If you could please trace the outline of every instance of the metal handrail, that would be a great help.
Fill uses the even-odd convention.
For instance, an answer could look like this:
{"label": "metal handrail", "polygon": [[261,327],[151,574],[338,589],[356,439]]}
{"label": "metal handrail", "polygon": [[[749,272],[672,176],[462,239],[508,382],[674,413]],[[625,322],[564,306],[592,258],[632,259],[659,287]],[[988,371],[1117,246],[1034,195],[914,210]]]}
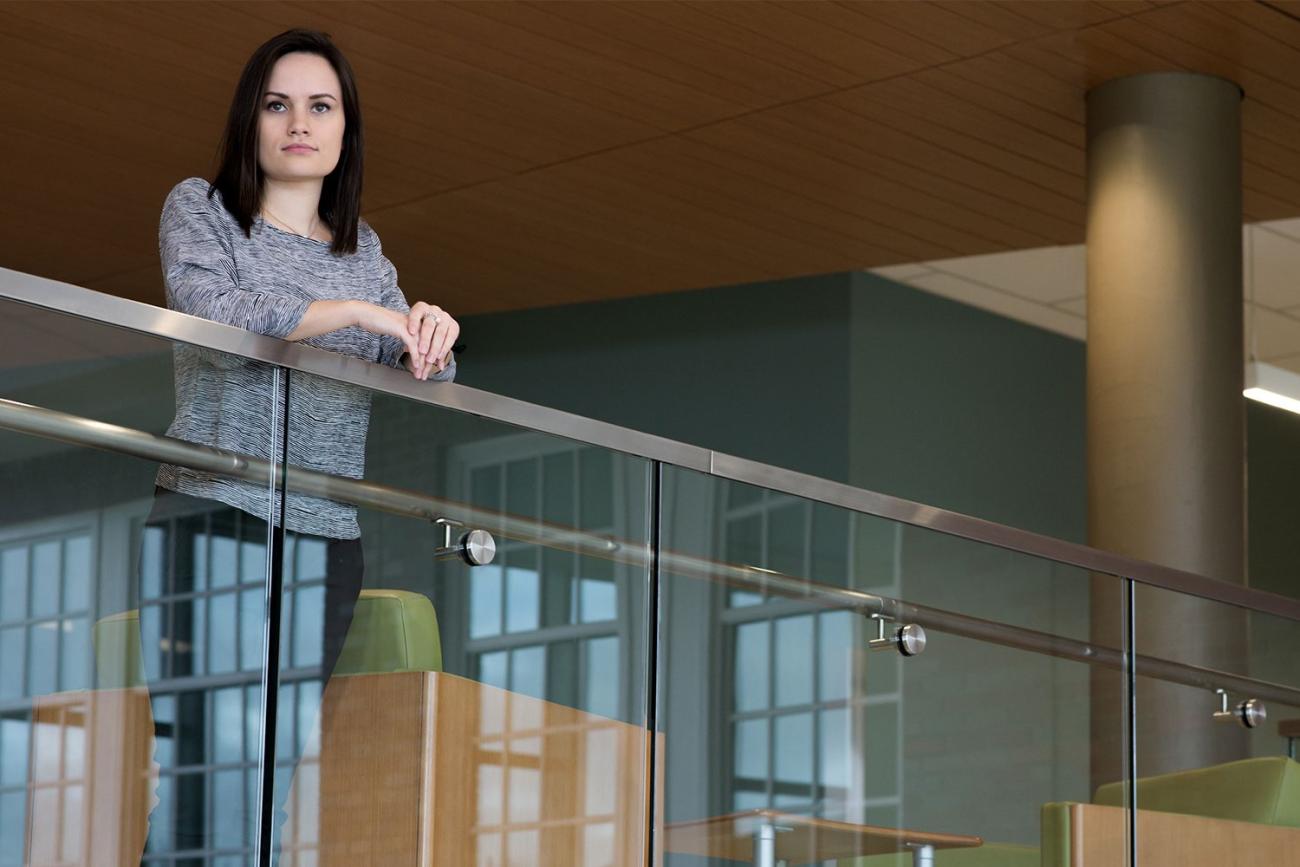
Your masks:
{"label": "metal handrail", "polygon": [[[644,570],[653,566],[649,542],[633,542],[479,508],[472,505],[387,486],[296,467],[285,468],[261,459],[0,398],[0,428],[243,480],[261,486],[282,484],[291,491],[432,522],[447,518],[518,541],[608,559]],[[848,610],[864,616],[918,624],[930,629],[1004,646],[1124,671],[1126,658],[1121,650],[851,589],[837,587],[755,566],[721,562],[669,550],[659,551],[659,567],[665,572],[808,601],[830,609]],[[1239,694],[1300,707],[1300,688],[1139,654],[1135,661],[1138,674],[1211,691],[1221,688]]]}
{"label": "metal handrail", "polygon": [[1300,622],[1300,600],[1247,587],[1233,575],[1218,579],[1117,554],[899,498],[736,457],[471,388],[448,383],[422,383],[394,369],[291,342],[283,341],[180,313],[0,267],[0,298],[142,333],[265,362],[296,371],[327,377],[414,401],[463,412],[704,473],[719,478],[758,486],[854,511],[1095,572],[1133,579],[1141,583]]}

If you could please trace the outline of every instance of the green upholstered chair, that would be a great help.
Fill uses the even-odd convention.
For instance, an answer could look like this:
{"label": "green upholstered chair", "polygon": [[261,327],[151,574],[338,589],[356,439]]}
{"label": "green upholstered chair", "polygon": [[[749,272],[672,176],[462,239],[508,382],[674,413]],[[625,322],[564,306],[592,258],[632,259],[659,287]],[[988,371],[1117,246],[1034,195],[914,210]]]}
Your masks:
{"label": "green upholstered chair", "polygon": [[352,623],[333,676],[418,671],[442,671],[442,659],[439,628],[435,609],[427,597],[418,593],[396,590],[374,589],[361,591]]}
{"label": "green upholstered chair", "polygon": [[92,627],[92,643],[95,659],[95,686],[99,689],[117,689],[141,686],[145,684],[143,661],[141,648],[138,611],[134,609],[103,617]]}
{"label": "green upholstered chair", "polygon": [[[1277,826],[1300,828],[1300,763],[1283,756],[1241,760],[1218,765],[1137,779],[1137,801],[1139,809]],[[1043,867],[1069,867],[1070,816],[1068,803],[1045,804],[1042,813]],[[1119,782],[1100,786],[1093,800],[1096,805],[1118,807],[1126,806],[1127,785]]]}
{"label": "green upholstered chair", "polygon": [[[1283,756],[1241,760],[1203,768],[1138,779],[1137,796],[1140,809],[1295,828],[1300,828],[1300,763]],[[1070,816],[1068,803],[1050,803],[1043,806],[1041,818],[1042,849],[991,843],[977,849],[937,851],[935,867],[1069,867]],[[907,867],[911,864],[908,856],[879,856],[840,861],[841,867]],[[1099,788],[1092,802],[1098,806],[1125,806],[1127,786],[1123,783],[1110,783]]]}
{"label": "green upholstered chair", "polygon": [[[370,589],[361,591],[351,626],[335,670],[334,675],[442,670],[440,635],[436,613],[430,600],[422,594],[398,590]],[[93,626],[92,639],[95,655],[96,687],[103,689],[134,687],[145,685],[138,610],[130,610],[102,618]]]}
{"label": "green upholstered chair", "polygon": [[[1213,766],[1139,779],[1137,783],[1137,804],[1139,809],[1195,815],[1212,818],[1300,828],[1300,764],[1282,755],[1236,761]],[[1099,787],[1092,803],[1108,806],[1125,806],[1126,786],[1120,782]]]}

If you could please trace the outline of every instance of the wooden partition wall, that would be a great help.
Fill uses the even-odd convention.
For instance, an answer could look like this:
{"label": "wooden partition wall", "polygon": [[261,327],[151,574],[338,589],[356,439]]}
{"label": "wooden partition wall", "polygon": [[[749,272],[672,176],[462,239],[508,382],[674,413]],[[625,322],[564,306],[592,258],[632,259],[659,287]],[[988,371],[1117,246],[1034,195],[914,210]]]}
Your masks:
{"label": "wooden partition wall", "polygon": [[[1137,862],[1142,867],[1228,867],[1232,865],[1268,865],[1272,867],[1300,867],[1300,829],[1145,810],[1139,810],[1137,818]],[[1128,815],[1124,808],[1071,803],[1069,810],[1068,864],[1045,864],[1045,867],[1112,867],[1128,863]]]}
{"label": "wooden partition wall", "polygon": [[[644,863],[646,849],[648,732],[643,728],[447,674],[415,672],[338,677],[330,683],[323,700],[319,756],[319,847],[313,862],[322,865],[437,865],[441,867],[517,864],[596,867]],[[300,847],[303,835],[288,827],[285,838]]]}
{"label": "wooden partition wall", "polygon": [[138,864],[144,846],[155,781],[151,768],[153,723],[147,689],[132,688],[73,692],[40,697],[33,703],[28,770],[27,827],[24,864],[30,867],[64,867],[68,865],[115,867]]}

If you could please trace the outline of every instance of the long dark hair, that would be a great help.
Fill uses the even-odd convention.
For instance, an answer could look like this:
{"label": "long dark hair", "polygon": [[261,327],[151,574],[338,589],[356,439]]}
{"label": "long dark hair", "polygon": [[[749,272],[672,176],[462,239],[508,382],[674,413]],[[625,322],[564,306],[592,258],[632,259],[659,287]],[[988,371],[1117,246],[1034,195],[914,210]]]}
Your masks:
{"label": "long dark hair", "polygon": [[332,252],[337,256],[356,252],[359,214],[362,188],[364,136],[360,106],[354,75],[348,62],[326,33],[305,29],[292,29],[273,37],[258,48],[247,62],[236,86],[220,148],[220,165],[208,193],[220,192],[225,206],[249,237],[253,220],[261,208],[264,180],[258,161],[258,130],[262,99],[272,67],[284,55],[297,52],[317,54],[330,63],[339,78],[345,127],[339,164],[324,178],[319,205],[319,217],[333,232]]}

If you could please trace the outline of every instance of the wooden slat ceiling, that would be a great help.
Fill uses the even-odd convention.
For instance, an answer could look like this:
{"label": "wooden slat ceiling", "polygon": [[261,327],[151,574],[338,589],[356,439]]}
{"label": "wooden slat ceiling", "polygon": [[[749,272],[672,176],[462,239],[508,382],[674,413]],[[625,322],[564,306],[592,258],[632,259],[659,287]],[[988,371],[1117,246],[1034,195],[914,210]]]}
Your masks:
{"label": "wooden slat ceiling", "polygon": [[0,265],[134,298],[161,302],[156,245],[157,212],[170,186],[186,176],[209,174],[230,93],[243,62],[258,42],[292,25],[333,33],[358,72],[368,130],[366,216],[380,233],[409,297],[432,299],[462,314],[745,282],[1082,241],[1084,213],[1084,93],[1116,76],[1156,70],[1194,70],[1229,77],[1244,87],[1245,220],[1300,216],[1300,3],[1254,2],[605,2],[256,3],[0,2],[0,191]]}

